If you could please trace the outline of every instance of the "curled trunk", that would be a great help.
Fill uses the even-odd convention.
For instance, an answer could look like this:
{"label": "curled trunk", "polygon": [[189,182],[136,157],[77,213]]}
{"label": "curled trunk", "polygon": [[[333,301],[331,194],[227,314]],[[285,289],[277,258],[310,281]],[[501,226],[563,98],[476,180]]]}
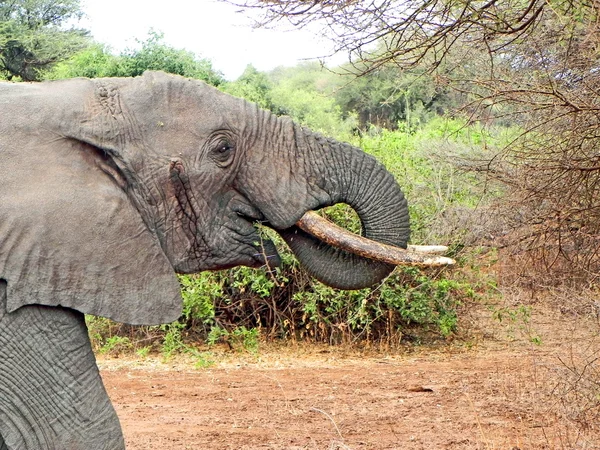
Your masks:
{"label": "curled trunk", "polygon": [[[371,156],[347,144],[342,144],[302,130],[297,130],[297,144],[310,156],[316,188],[327,193],[330,201],[319,206],[328,206],[339,203],[346,203],[356,211],[361,221],[363,237],[395,247],[406,248],[410,233],[408,208],[403,193],[392,175]],[[358,289],[374,285],[390,274],[394,268],[393,264],[377,261],[335,247],[312,236],[295,226],[284,230],[279,230],[282,236],[308,272],[317,279],[333,287],[344,289]]]}

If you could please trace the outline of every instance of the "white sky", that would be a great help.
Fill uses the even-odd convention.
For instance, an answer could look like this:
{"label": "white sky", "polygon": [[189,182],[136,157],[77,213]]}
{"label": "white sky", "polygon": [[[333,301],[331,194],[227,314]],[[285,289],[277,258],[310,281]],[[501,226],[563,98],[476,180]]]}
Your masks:
{"label": "white sky", "polygon": [[[79,25],[91,31],[96,41],[107,44],[117,52],[136,46],[135,39],[145,40],[151,28],[164,34],[166,43],[176,48],[183,48],[212,61],[214,68],[221,71],[227,79],[234,80],[242,73],[247,64],[251,63],[259,70],[266,71],[281,65],[288,66],[296,65],[301,59],[323,57],[331,52],[332,44],[307,30],[278,30],[252,29],[252,21],[238,11],[235,6],[211,0],[82,0],[82,6],[86,16]],[[343,57],[339,56],[335,58],[338,64],[342,62]]]}

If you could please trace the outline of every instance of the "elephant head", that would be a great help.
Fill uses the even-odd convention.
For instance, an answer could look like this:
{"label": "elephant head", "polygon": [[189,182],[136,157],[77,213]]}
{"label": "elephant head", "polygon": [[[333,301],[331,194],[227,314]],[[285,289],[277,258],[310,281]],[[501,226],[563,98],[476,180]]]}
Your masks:
{"label": "elephant head", "polygon": [[278,231],[311,275],[334,287],[353,289],[372,285],[388,275],[394,266],[351,254],[320,241],[294,226],[306,211],[346,202],[358,212],[366,236],[383,243],[406,248],[409,235],[407,203],[396,181],[374,158],[349,145],[336,142],[304,129],[287,118],[277,117],[245,101],[225,94],[201,82],[156,72],[148,72],[134,79],[77,79],[35,84],[0,84],[0,278],[7,282],[7,310],[11,312],[26,304],[58,305],[128,323],[153,324],[176,320],[181,310],[179,285],[173,272],[186,273],[240,266],[276,265],[280,259],[273,244],[261,240],[254,223],[260,222]]}

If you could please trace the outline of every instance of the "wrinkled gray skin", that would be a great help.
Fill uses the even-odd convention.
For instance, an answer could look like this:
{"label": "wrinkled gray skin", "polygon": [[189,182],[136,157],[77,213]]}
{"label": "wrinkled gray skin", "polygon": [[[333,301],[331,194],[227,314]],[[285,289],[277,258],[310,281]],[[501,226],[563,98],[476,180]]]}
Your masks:
{"label": "wrinkled gray skin", "polygon": [[35,84],[0,84],[0,449],[124,449],[119,423],[99,377],[82,314],[93,314],[132,324],[157,324],[177,320],[181,310],[180,290],[175,274],[242,266],[276,265],[280,258],[271,242],[261,242],[253,223],[262,222],[280,232],[309,273],[329,285],[349,290],[376,284],[393,269],[389,265],[362,259],[322,244],[293,226],[305,211],[342,202],[352,205],[362,219],[365,236],[405,248],[409,232],[407,205],[395,180],[371,157],[357,149],[324,138],[242,100],[224,94],[200,82],[152,71],[134,79],[81,79]]}

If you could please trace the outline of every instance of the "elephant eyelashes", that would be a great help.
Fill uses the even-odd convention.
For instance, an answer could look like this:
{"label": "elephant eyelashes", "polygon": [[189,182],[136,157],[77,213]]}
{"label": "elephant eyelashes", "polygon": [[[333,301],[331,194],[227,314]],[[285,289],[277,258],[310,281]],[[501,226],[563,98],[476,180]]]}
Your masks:
{"label": "elephant eyelashes", "polygon": [[235,150],[233,145],[226,141],[220,141],[211,151],[211,156],[215,163],[221,167],[227,167],[232,163],[234,158]]}

